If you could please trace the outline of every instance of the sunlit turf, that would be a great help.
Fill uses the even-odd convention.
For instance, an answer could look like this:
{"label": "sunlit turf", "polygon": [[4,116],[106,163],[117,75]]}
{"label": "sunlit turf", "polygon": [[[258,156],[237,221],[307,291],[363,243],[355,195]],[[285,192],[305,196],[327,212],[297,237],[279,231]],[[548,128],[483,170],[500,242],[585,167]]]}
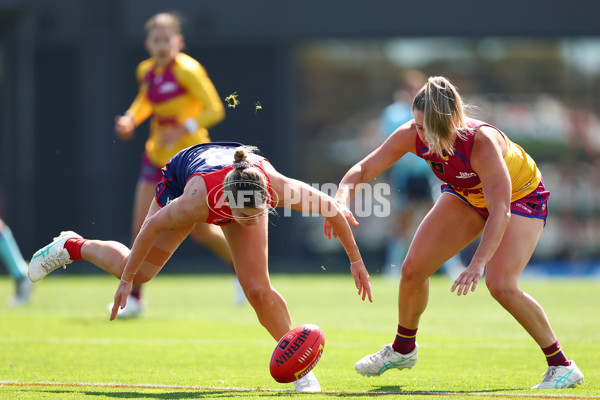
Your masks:
{"label": "sunlit turf", "polygon": [[[432,278],[429,306],[422,318],[418,336],[420,361],[411,371],[391,371],[377,378],[363,378],[353,370],[354,362],[393,340],[397,322],[397,283],[376,275],[372,278],[375,303],[360,301],[350,275],[324,273],[315,275],[273,275],[272,283],[286,299],[295,325],[314,322],[324,330],[326,340],[324,356],[315,369],[323,390],[330,393],[316,394],[293,394],[291,384],[279,384],[269,376],[269,358],[275,342],[260,325],[251,307],[234,305],[233,277],[226,275],[160,275],[145,288],[147,311],[142,319],[109,321],[106,306],[112,300],[118,281],[106,275],[51,276],[36,284],[30,306],[14,309],[0,303],[0,382],[0,399],[106,399],[125,398],[146,399],[269,398],[372,398],[374,392],[402,393],[401,398],[432,398],[472,399],[481,397],[522,398],[537,396],[600,397],[600,281],[579,279],[523,280],[522,287],[542,304],[568,357],[576,360],[587,379],[579,388],[560,391],[533,391],[529,388],[540,381],[546,367],[543,355],[533,340],[490,296],[483,284],[475,292],[460,298],[450,292],[451,280],[441,276]],[[6,276],[0,279],[0,295],[7,297],[14,287]],[[85,385],[81,386],[33,386],[40,383]],[[126,387],[104,387],[91,384],[122,384]],[[151,385],[168,385],[161,389]],[[276,391],[255,391],[259,388]]]}

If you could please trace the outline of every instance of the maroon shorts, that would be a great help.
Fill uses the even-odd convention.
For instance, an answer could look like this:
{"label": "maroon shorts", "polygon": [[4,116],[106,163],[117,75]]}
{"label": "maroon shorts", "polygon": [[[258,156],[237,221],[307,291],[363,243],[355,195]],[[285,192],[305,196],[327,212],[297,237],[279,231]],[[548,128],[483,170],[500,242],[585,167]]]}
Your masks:
{"label": "maroon shorts", "polygon": [[[548,205],[549,191],[546,190],[542,180],[536,189],[526,196],[511,203],[511,213],[531,218],[543,219],[545,224],[548,213]],[[449,184],[443,184],[441,189],[443,193],[450,193],[460,198],[478,212],[486,221],[489,216],[489,210],[486,208],[475,207],[471,204]]]}
{"label": "maroon shorts", "polygon": [[150,160],[146,152],[144,152],[142,156],[142,160],[140,170],[139,180],[143,180],[150,183],[155,184],[161,181],[162,177],[161,167],[154,166]]}

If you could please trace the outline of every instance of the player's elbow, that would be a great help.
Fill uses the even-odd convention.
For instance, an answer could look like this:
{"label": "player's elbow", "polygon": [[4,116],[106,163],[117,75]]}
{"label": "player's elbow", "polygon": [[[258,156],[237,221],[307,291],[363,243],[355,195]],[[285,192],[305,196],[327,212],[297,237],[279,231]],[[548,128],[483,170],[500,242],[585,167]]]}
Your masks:
{"label": "player's elbow", "polygon": [[504,203],[494,205],[494,207],[490,208],[490,216],[493,215],[497,218],[503,220],[506,224],[510,220],[511,214],[511,204],[508,202]]}

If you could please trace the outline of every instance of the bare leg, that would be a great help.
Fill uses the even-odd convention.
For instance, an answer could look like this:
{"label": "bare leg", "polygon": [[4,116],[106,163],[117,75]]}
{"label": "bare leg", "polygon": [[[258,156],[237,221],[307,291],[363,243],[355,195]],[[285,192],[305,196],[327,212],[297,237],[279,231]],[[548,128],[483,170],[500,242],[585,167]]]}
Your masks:
{"label": "bare leg", "polygon": [[260,322],[264,326],[274,339],[278,340],[292,328],[291,319],[284,299],[271,285],[268,270],[268,216],[264,215],[257,220],[257,225],[244,227],[236,223],[221,227],[230,246],[237,276],[249,302],[254,309]]}
{"label": "bare leg", "polygon": [[204,223],[197,223],[191,235],[194,241],[207,247],[229,266],[233,269],[233,263],[231,253],[229,247],[222,230],[218,226]]}
{"label": "bare leg", "polygon": [[88,240],[81,246],[81,254],[83,259],[92,263],[107,272],[120,279],[124,268],[126,260],[131,250],[127,246],[115,241],[92,240]]}
{"label": "bare leg", "polygon": [[399,289],[399,324],[408,329],[414,329],[418,328],[420,317],[427,307],[429,292],[429,278],[443,263],[456,254],[477,237],[483,228],[485,221],[478,213],[456,196],[449,194],[442,194],[434,206],[421,223],[412,242],[402,268],[402,276]]}
{"label": "bare leg", "polygon": [[139,180],[137,183],[135,192],[134,203],[133,218],[131,228],[132,235],[131,238],[131,244],[139,232],[144,221],[149,211],[149,207],[153,202],[156,184],[143,180]]}
{"label": "bare leg", "polygon": [[499,247],[487,266],[486,273],[486,282],[491,294],[525,329],[538,344],[542,348],[552,345],[556,339],[545,313],[539,303],[518,287],[518,278],[529,261],[543,229],[543,221],[535,218],[528,218],[513,214],[508,225],[505,235]]}
{"label": "bare leg", "polygon": [[[137,236],[145,219],[149,209],[149,205],[153,202],[156,184],[145,180],[140,179],[137,183],[135,192],[134,201],[133,219],[131,229],[132,234],[131,239],[132,245]],[[142,285],[139,283],[135,283],[132,292],[140,293]]]}
{"label": "bare leg", "polygon": [[[81,255],[83,259],[90,262],[109,273],[120,279],[128,257],[131,250],[127,246],[115,241],[93,240],[88,240],[81,246]],[[194,228],[194,224],[191,225],[174,231],[165,231],[160,234],[153,246],[163,254],[168,255],[163,259],[157,260],[150,255],[142,264],[133,282],[139,284],[146,282],[156,276],[174,252]],[[152,203],[148,212],[149,216],[155,213],[160,209],[156,203]]]}

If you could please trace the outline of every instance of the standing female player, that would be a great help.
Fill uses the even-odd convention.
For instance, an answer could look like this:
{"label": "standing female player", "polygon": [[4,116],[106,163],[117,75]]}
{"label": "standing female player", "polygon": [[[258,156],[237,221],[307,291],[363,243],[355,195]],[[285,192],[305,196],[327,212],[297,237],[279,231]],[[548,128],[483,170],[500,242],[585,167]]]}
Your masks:
{"label": "standing female player", "polygon": [[[152,57],[138,64],[137,77],[139,84],[139,93],[125,115],[116,117],[115,131],[122,140],[132,139],[134,128],[151,116],[150,134],[145,146],[140,173],[135,193],[132,227],[132,243],[139,231],[143,222],[156,185],[161,179],[160,169],[176,152],[193,145],[210,141],[207,129],[222,121],[225,115],[224,107],[214,86],[203,68],[196,60],[181,52],[184,45],[179,16],[172,13],[160,13],[155,15],[146,22],[145,27],[147,33],[146,48]],[[200,224],[192,234],[195,241],[206,245],[227,264],[232,265],[231,257],[222,233],[208,225]],[[119,317],[139,316],[143,309],[140,299],[141,285],[135,285],[127,308],[120,310]]]}
{"label": "standing female player", "polygon": [[[284,298],[270,285],[268,269],[268,215],[270,207],[285,207],[304,212],[318,212],[325,216],[340,240],[350,260],[350,267],[359,295],[372,301],[370,280],[347,220],[334,199],[304,183],[281,175],[265,158],[251,152],[237,143],[216,142],[196,145],[180,152],[163,168],[163,178],[156,189],[156,201],[152,202],[143,225],[130,250],[122,244],[112,241],[86,240],[74,232],[64,232],[51,243],[34,254],[29,266],[29,275],[32,281],[40,280],[52,271],[75,260],[86,260],[121,279],[115,298],[110,320],[115,318],[119,307],[124,308],[133,284],[146,282],[156,276],[183,240],[199,225],[208,224],[220,226],[230,248],[236,273],[247,297],[262,324],[277,341],[293,327]],[[319,383],[312,372],[294,383],[297,391],[320,391]]]}
{"label": "standing female player", "polygon": [[[467,118],[462,100],[455,87],[445,77],[431,77],[415,97],[412,104],[414,119],[401,126],[378,148],[348,171],[342,180],[335,200],[344,205],[353,197],[356,185],[370,181],[409,152],[425,159],[439,178],[446,183],[442,188],[442,194],[418,228],[403,264],[399,293],[399,323],[395,340],[381,351],[367,356],[357,362],[355,368],[361,375],[376,376],[391,368],[411,368],[417,361],[416,336],[420,318],[427,305],[429,290],[429,277],[446,261],[461,250],[482,233],[481,241],[467,269],[454,281],[451,290],[464,295],[475,289],[485,270],[487,286],[492,296],[515,318],[539,345],[546,357],[548,365],[543,381],[535,389],[574,387],[583,381],[583,375],[574,363],[565,356],[541,306],[518,287],[518,278],[530,259],[545,224],[549,192],[545,189],[541,174],[530,156],[497,128],[483,122]],[[331,238],[332,233],[327,220],[324,233]]]}

